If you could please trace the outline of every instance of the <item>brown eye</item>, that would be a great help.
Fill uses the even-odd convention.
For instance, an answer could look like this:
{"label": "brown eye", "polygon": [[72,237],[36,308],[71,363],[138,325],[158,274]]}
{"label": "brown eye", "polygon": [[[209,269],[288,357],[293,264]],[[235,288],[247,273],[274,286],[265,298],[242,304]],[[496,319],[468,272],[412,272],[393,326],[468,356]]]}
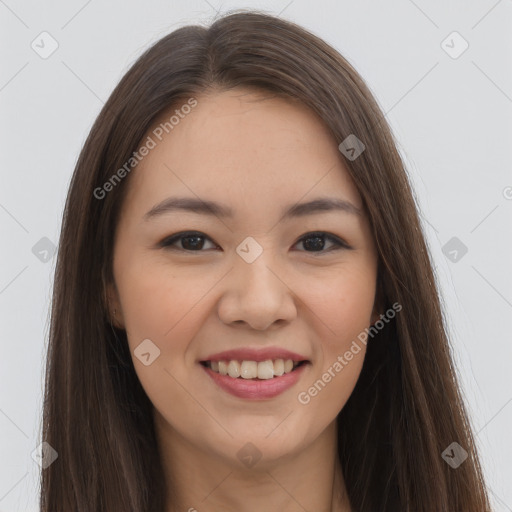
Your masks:
{"label": "brown eye", "polygon": [[[352,249],[347,243],[335,236],[324,232],[312,232],[303,236],[297,243],[302,243],[306,250],[306,252],[328,252],[339,249]],[[334,245],[329,249],[325,250],[326,240]]]}
{"label": "brown eye", "polygon": [[[211,241],[211,239],[202,233],[198,232],[183,232],[171,236],[162,241],[160,245],[166,248],[186,251],[195,252],[201,252],[205,245],[205,241],[210,241],[215,247],[219,247]],[[181,242],[181,247],[174,245],[178,242]]]}

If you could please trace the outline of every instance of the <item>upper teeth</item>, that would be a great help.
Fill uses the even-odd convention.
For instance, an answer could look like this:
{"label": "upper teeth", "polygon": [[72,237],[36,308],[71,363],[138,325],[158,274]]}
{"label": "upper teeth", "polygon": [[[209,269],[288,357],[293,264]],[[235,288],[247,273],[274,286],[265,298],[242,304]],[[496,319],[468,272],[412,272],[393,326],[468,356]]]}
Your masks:
{"label": "upper teeth", "polygon": [[271,360],[260,361],[262,362],[250,361],[239,361],[235,360],[225,361],[208,361],[209,367],[214,371],[223,375],[228,375],[233,378],[237,378],[252,379],[256,378],[261,379],[270,379],[276,376],[280,376],[293,370],[299,363],[289,359],[285,360],[281,359]]}

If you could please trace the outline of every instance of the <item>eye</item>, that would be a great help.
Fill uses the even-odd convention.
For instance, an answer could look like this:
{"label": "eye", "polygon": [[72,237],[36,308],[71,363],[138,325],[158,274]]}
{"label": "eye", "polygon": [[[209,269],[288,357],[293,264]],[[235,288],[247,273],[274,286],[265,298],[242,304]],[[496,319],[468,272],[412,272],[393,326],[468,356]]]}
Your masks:
{"label": "eye", "polygon": [[[202,233],[198,232],[181,232],[164,239],[160,244],[161,247],[172,249],[182,250],[190,252],[201,252],[205,244],[205,240],[211,241],[211,239]],[[181,247],[173,247],[177,242],[181,242]],[[215,249],[217,245],[213,243]]]}
{"label": "eye", "polygon": [[[166,238],[159,245],[164,248],[180,250],[190,252],[202,252],[208,241],[212,243],[214,249],[220,247],[207,236],[200,232],[181,232]],[[295,245],[302,243],[307,252],[328,252],[339,249],[353,249],[346,242],[334,235],[324,232],[311,232],[303,236]],[[325,249],[325,240],[332,244],[330,249]],[[175,245],[181,241],[181,247]]]}
{"label": "eye", "polygon": [[[296,245],[301,243],[307,248],[312,249],[312,251],[305,251],[308,252],[329,252],[333,250],[342,249],[353,249],[348,244],[341,239],[334,235],[324,232],[313,232],[305,235],[298,241]],[[325,250],[325,240],[326,240],[335,245],[329,249]]]}

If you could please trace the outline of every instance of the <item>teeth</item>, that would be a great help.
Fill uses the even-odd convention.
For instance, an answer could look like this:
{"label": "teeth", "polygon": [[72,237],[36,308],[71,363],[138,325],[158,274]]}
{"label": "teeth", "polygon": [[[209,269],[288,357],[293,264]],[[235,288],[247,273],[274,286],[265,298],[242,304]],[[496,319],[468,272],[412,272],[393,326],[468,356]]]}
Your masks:
{"label": "teeth", "polygon": [[228,375],[233,378],[238,378],[241,374],[241,366],[239,362],[233,360],[229,362],[228,367]]}
{"label": "teeth", "polygon": [[281,376],[292,371],[299,363],[289,359],[285,360],[281,359],[271,360],[260,361],[262,362],[250,361],[240,361],[235,360],[225,361],[214,361],[208,362],[208,366],[214,371],[223,375],[228,375],[233,378],[256,379],[267,380],[277,376]]}
{"label": "teeth", "polygon": [[241,374],[242,378],[247,379],[252,379],[258,377],[258,363],[254,361],[243,361],[241,364]]}
{"label": "teeth", "polygon": [[[274,377],[274,370],[273,361],[271,360],[267,360],[258,363],[258,375],[257,375],[259,379],[270,379]],[[293,362],[292,365],[293,367]]]}
{"label": "teeth", "polygon": [[285,368],[283,359],[279,359],[275,360],[273,365],[274,367],[274,375],[279,376],[283,375],[284,373]]}
{"label": "teeth", "polygon": [[[227,363],[224,361],[219,361],[218,366],[218,370],[221,375],[227,375],[228,371]],[[212,370],[216,371],[215,370],[212,364],[210,363]]]}

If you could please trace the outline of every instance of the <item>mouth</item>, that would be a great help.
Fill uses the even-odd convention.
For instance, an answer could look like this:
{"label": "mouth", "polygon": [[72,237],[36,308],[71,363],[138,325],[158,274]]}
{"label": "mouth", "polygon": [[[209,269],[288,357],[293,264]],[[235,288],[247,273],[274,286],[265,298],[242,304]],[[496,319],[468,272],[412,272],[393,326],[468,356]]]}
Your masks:
{"label": "mouth", "polygon": [[276,358],[278,359],[267,359],[262,361],[246,360],[217,360],[219,361],[210,360],[200,361],[200,364],[214,373],[234,379],[254,380],[255,381],[275,379],[294,372],[299,368],[309,363],[309,360],[299,360]]}
{"label": "mouth", "polygon": [[222,360],[216,361],[208,360],[199,362],[212,383],[225,392],[240,399],[255,401],[268,400],[276,397],[293,388],[308,371],[312,363],[306,360],[295,361],[290,359],[285,360],[281,359],[260,361],[246,360]]}

